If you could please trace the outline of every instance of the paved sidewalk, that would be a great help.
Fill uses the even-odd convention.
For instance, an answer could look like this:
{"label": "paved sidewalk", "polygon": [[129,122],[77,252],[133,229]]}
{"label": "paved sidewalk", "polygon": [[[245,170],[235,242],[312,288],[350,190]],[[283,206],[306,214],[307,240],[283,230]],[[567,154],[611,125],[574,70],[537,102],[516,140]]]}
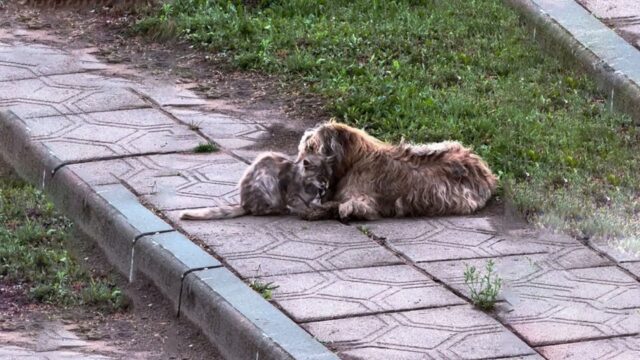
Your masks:
{"label": "paved sidewalk", "polygon": [[[192,239],[196,239],[244,280],[259,279],[279,286],[274,292],[273,304],[340,356],[351,359],[474,359],[483,358],[570,359],[640,357],[640,259],[617,253],[605,243],[586,245],[572,238],[503,227],[503,219],[494,217],[459,217],[376,221],[366,224],[366,230],[332,221],[310,223],[289,217],[247,217],[224,221],[184,222],[177,219],[179,209],[216,205],[238,201],[235,184],[255,152],[246,150],[269,134],[263,123],[239,114],[209,112],[206,101],[169,83],[149,83],[104,76],[105,65],[83,52],[70,52],[48,46],[11,39],[0,41],[0,106],[15,111],[35,141],[41,143],[68,168],[93,187],[123,183],[149,207],[157,210]],[[492,315],[476,310],[470,305],[463,279],[465,264],[482,267],[487,259],[495,259],[498,273],[505,279],[504,296]],[[191,152],[197,144],[210,141],[217,143],[222,151],[201,155]]]}
{"label": "paved sidewalk", "polygon": [[634,0],[575,0],[607,25],[612,28],[630,44],[640,49],[640,1]]}

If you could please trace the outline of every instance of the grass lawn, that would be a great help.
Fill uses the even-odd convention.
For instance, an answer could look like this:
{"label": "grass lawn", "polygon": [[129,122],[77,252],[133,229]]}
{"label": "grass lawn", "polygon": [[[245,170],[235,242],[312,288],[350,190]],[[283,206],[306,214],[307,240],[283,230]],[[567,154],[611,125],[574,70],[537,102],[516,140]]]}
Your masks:
{"label": "grass lawn", "polygon": [[110,279],[91,275],[80,267],[73,257],[65,248],[72,229],[70,221],[54,211],[52,203],[48,202],[43,193],[24,183],[0,178],[0,283],[4,286],[11,286],[25,290],[31,300],[65,306],[72,305],[89,305],[105,311],[116,311],[125,305],[123,295]]}
{"label": "grass lawn", "polygon": [[499,0],[400,0],[396,1],[352,0],[347,1],[289,0],[246,1],[247,7],[240,1],[177,0],[165,4],[152,15],[136,23],[137,31],[158,37],[181,37],[210,52],[213,59],[241,69],[250,69],[280,75],[283,83],[322,96],[330,113],[340,120],[363,128],[384,140],[397,141],[403,138],[415,142],[429,142],[454,139],[474,147],[501,177],[504,193],[530,221],[563,230],[583,238],[598,236],[622,238],[631,245],[640,233],[640,179],[637,174],[640,157],[640,134],[628,117],[611,112],[589,79],[541,51],[513,12]]}

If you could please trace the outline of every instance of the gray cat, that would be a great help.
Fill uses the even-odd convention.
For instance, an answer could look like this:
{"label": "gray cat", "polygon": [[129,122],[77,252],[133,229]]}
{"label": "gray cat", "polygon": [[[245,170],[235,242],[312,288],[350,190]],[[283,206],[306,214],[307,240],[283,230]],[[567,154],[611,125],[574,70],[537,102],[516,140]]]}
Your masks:
{"label": "gray cat", "polygon": [[193,220],[227,219],[247,215],[274,215],[287,214],[302,215],[315,206],[319,206],[323,198],[327,197],[327,192],[331,175],[330,167],[324,157],[318,156],[309,156],[296,164],[283,154],[272,152],[267,152],[258,156],[245,172],[239,184],[240,192],[240,204],[183,211],[181,214],[180,219]]}

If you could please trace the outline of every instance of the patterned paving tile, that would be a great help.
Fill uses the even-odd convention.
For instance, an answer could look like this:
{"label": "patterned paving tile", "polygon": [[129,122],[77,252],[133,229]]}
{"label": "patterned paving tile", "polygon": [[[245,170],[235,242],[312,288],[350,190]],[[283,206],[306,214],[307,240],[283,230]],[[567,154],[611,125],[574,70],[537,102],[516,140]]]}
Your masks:
{"label": "patterned paving tile", "polygon": [[32,44],[14,43],[10,46],[0,47],[0,81],[25,79],[46,75],[79,72],[106,68],[98,60],[91,56],[75,57],[64,51],[46,46],[35,46]]}
{"label": "patterned paving tile", "polygon": [[640,359],[640,337],[635,336],[633,337],[623,337],[606,339],[593,341],[579,342],[541,347],[536,349],[547,359],[552,360],[611,360],[609,359],[623,360]]}
{"label": "patterned paving tile", "polygon": [[617,267],[603,267],[567,270],[555,269],[546,269],[541,267],[529,268],[523,266],[519,276],[510,273],[509,290],[514,294],[512,304],[499,307],[498,316],[510,325],[530,343],[536,345],[546,345],[572,341],[577,341],[612,336],[630,335],[640,332],[640,285]]}
{"label": "patterned paving tile", "polygon": [[176,117],[185,123],[189,124],[193,124],[199,127],[201,132],[226,149],[236,150],[253,146],[258,142],[271,136],[269,132],[265,126],[257,122],[244,119],[239,117],[220,114],[212,114],[209,112],[190,109],[183,109],[175,108],[170,110]]}
{"label": "patterned paving tile", "polygon": [[237,184],[247,166],[248,165],[224,153],[219,152],[208,154],[169,154],[137,157],[70,165],[70,168],[88,182],[95,185],[115,183],[123,181],[136,191],[147,202],[159,209],[178,209],[198,207],[224,205],[239,202]]}
{"label": "patterned paving tile", "polygon": [[400,263],[400,259],[353,227],[347,226],[334,221],[326,221],[310,223],[291,217],[256,217],[250,216],[227,220],[209,221],[178,221],[178,212],[169,212],[165,214],[181,229],[204,242],[228,264],[244,278],[315,271],[377,266]]}
{"label": "patterned paving tile", "polygon": [[177,125],[173,120],[157,110],[151,109],[126,110],[24,119],[25,125],[29,128],[34,140],[41,142],[63,161],[74,161],[92,159],[97,159],[105,157],[159,152],[190,151],[197,145],[206,141],[185,126]]}
{"label": "patterned paving tile", "polygon": [[462,218],[388,219],[369,223],[367,226],[373,234],[384,239],[389,247],[404,254],[413,261],[418,262],[464,259],[510,255],[543,253],[564,246],[566,242],[573,242],[578,245],[576,240],[560,239],[534,239],[530,241],[523,241],[524,234],[501,234],[495,231],[487,219],[481,218]]}
{"label": "patterned paving tile", "polygon": [[441,306],[466,304],[467,303],[433,281],[425,275],[407,265],[390,266],[282,275],[263,277],[262,282],[273,283],[279,287],[273,291],[273,300],[297,321],[310,321],[391,311],[399,311]]}
{"label": "patterned paving tile", "polygon": [[[67,74],[67,75],[44,77],[4,82],[0,90],[0,107],[9,108],[21,118],[39,117],[113,110],[149,107],[148,103],[129,89],[116,82],[107,78],[89,74]],[[74,84],[72,80],[76,78],[85,78],[86,84]]]}
{"label": "patterned paving tile", "polygon": [[[591,250],[583,246],[581,247],[571,247],[553,254],[540,254],[520,255],[491,258],[495,264],[495,271],[503,280],[503,295],[510,287],[512,281],[533,276],[548,269],[566,269],[612,265],[609,261],[599,256]],[[469,292],[464,280],[464,272],[467,266],[472,266],[483,272],[488,259],[468,259],[466,260],[457,260],[421,263],[416,264],[436,278],[468,296]],[[515,294],[510,294],[511,298],[506,299],[513,301]]]}
{"label": "patterned paving tile", "polygon": [[631,262],[640,261],[640,253],[636,253],[626,250],[622,244],[613,242],[605,239],[591,239],[589,242],[590,246],[607,255],[616,261],[621,263],[624,262]]}
{"label": "patterned paving tile", "polygon": [[476,359],[522,357],[536,354],[533,350],[489,316],[468,306],[457,306],[453,307],[429,309],[341,319],[308,323],[303,325],[307,330],[325,344],[338,352],[339,356],[346,359],[378,360],[397,359]]}
{"label": "patterned paving tile", "polygon": [[629,263],[624,263],[620,264],[621,266],[629,271],[638,278],[640,278],[640,262],[627,262]]}

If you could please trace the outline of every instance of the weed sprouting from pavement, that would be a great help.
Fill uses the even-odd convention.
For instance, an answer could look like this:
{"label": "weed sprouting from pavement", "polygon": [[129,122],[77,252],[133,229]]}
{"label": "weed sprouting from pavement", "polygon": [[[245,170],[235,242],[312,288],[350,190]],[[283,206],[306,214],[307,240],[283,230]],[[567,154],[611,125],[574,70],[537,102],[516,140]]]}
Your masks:
{"label": "weed sprouting from pavement", "polygon": [[502,284],[502,279],[494,271],[494,260],[488,260],[485,266],[485,273],[483,274],[473,266],[465,265],[464,278],[465,283],[470,293],[470,299],[474,305],[484,310],[492,310],[495,304]]}
{"label": "weed sprouting from pavement", "polygon": [[248,284],[252,289],[260,294],[264,299],[269,300],[272,298],[272,291],[276,289],[280,286],[274,284],[273,282],[269,282],[265,283],[258,279],[254,279]]}
{"label": "weed sprouting from pavement", "polygon": [[371,237],[371,232],[369,228],[365,225],[360,225],[356,228],[362,233],[368,237]]}
{"label": "weed sprouting from pavement", "polygon": [[188,127],[190,130],[197,131],[201,129],[201,127],[202,121],[190,121],[188,125]]}
{"label": "weed sprouting from pavement", "polygon": [[194,152],[197,153],[210,153],[215,152],[219,150],[216,144],[212,143],[201,143],[194,148]]}

